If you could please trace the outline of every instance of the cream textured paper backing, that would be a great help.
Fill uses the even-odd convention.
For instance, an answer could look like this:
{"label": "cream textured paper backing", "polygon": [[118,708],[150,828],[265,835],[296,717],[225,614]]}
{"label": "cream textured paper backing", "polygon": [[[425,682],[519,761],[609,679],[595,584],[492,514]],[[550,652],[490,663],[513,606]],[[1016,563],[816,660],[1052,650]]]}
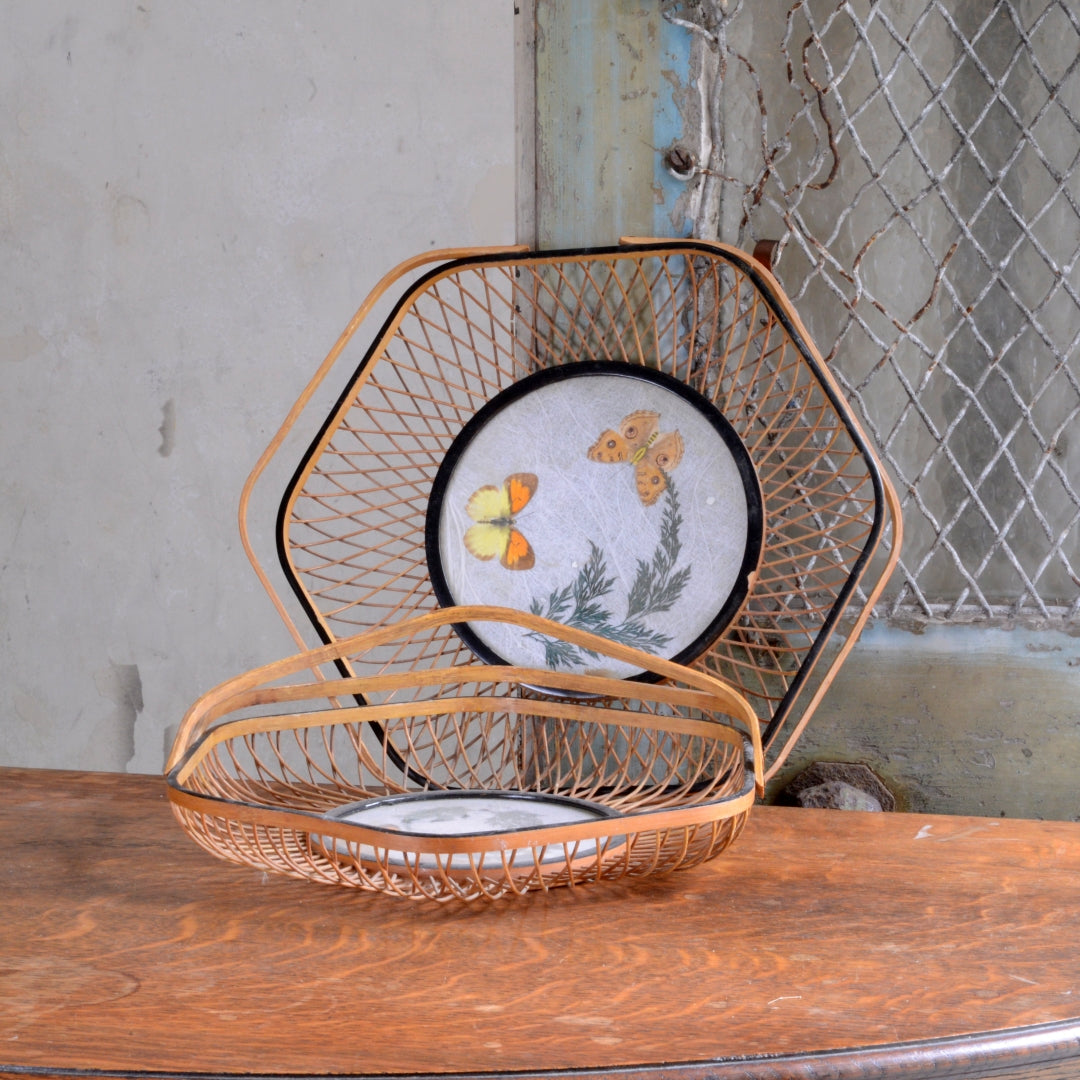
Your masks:
{"label": "cream textured paper backing", "polygon": [[[722,418],[663,385],[641,377],[593,373],[542,384],[493,413],[460,452],[438,508],[441,570],[456,602],[514,607],[584,627],[666,657],[678,656],[708,629],[736,587],[748,544],[748,497],[736,460],[716,426]],[[599,670],[622,677],[637,673],[626,665],[594,667],[591,658],[515,629],[487,623],[470,628],[497,657],[523,665],[584,671]],[[661,492],[649,506],[639,494],[637,480],[641,470],[656,480],[655,449],[680,441],[682,455],[656,483]],[[635,412],[660,414],[650,439],[626,440],[621,433],[641,427],[624,421]],[[519,510],[512,510],[508,479],[518,474],[535,477],[535,487]],[[532,552],[530,569],[509,569],[501,557],[511,543],[519,553],[525,541]],[[601,461],[588,453],[607,434],[605,442],[623,460]],[[490,558],[478,558],[464,540],[470,529]]]}

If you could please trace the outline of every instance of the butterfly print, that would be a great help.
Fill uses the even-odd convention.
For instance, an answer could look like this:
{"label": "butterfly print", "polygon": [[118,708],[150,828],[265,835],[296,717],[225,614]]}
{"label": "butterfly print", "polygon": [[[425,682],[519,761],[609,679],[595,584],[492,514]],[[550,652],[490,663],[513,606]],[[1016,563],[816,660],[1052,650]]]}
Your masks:
{"label": "butterfly print", "polygon": [[634,468],[637,493],[643,504],[651,507],[668,487],[667,475],[681,462],[684,448],[682,436],[677,430],[660,434],[659,429],[659,412],[640,410],[630,414],[621,421],[618,430],[609,429],[604,431],[588,451],[588,459],[603,463],[630,463]]}
{"label": "butterfly print", "polygon": [[498,557],[502,566],[510,570],[529,570],[535,565],[535,556],[530,543],[516,527],[515,516],[528,504],[538,485],[538,477],[530,473],[514,473],[507,477],[501,487],[486,485],[476,490],[467,501],[466,512],[476,523],[468,528],[464,536],[465,547],[476,558],[485,561]]}

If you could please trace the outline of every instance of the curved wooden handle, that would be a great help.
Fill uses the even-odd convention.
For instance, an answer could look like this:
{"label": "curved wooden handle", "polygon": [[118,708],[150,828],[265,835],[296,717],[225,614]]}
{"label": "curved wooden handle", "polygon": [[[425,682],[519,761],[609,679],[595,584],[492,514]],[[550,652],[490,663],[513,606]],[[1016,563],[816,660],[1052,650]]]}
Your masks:
{"label": "curved wooden handle", "polygon": [[[591,652],[619,660],[704,693],[715,711],[741,722],[751,739],[757,794],[764,793],[763,756],[759,721],[750,703],[736,688],[719,678],[577,628],[519,610],[479,605],[443,608],[393,624],[380,627],[268,664],[227,680],[198,699],[183,718],[165,769],[168,773],[216,720],[231,710],[256,703],[265,697],[254,692],[260,687],[305,670],[317,672],[322,665],[369,651],[379,646],[449,624],[486,621],[515,625],[582,647]],[[561,675],[558,681],[587,694],[626,697],[628,692],[649,696],[648,684],[635,684],[631,691],[626,681],[600,676]],[[478,661],[452,669],[458,679],[462,670],[485,672],[540,686],[553,677],[550,671],[517,667],[494,668]],[[362,694],[365,684],[385,681],[386,676],[360,677],[344,680],[327,680],[319,692],[329,697]],[[413,672],[396,675],[405,685],[440,680],[439,672]]]}

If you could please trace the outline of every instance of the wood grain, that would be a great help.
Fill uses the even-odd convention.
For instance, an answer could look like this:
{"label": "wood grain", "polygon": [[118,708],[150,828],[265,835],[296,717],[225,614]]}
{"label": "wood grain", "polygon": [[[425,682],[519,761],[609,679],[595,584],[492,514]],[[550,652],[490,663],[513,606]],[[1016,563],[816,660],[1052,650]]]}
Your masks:
{"label": "wood grain", "polygon": [[1080,933],[1075,907],[1080,881],[1080,827],[1075,824],[757,808],[739,842],[713,863],[648,884],[557,891],[480,907],[435,907],[273,877],[216,861],[191,842],[172,819],[159,778],[0,769],[0,1077],[83,1074],[344,1075],[532,1074],[588,1069],[607,1076],[637,1065],[639,1077],[845,1077],[1076,1076],[1080,1068]]}

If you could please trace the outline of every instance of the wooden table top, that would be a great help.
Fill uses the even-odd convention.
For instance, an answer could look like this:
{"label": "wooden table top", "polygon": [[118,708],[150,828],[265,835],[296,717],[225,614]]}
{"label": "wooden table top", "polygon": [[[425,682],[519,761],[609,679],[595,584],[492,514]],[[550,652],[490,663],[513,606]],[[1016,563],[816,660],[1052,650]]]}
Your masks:
{"label": "wooden table top", "polygon": [[218,861],[198,848],[174,822],[158,777],[0,769],[0,1077],[189,1075],[340,1076],[547,1073],[588,1069],[601,1078],[635,1068],[640,1080],[876,1076],[931,1077],[1075,1077],[1080,1067],[1080,824],[758,807],[737,844],[710,864],[647,884],[564,890],[476,906],[438,907],[274,877]]}

